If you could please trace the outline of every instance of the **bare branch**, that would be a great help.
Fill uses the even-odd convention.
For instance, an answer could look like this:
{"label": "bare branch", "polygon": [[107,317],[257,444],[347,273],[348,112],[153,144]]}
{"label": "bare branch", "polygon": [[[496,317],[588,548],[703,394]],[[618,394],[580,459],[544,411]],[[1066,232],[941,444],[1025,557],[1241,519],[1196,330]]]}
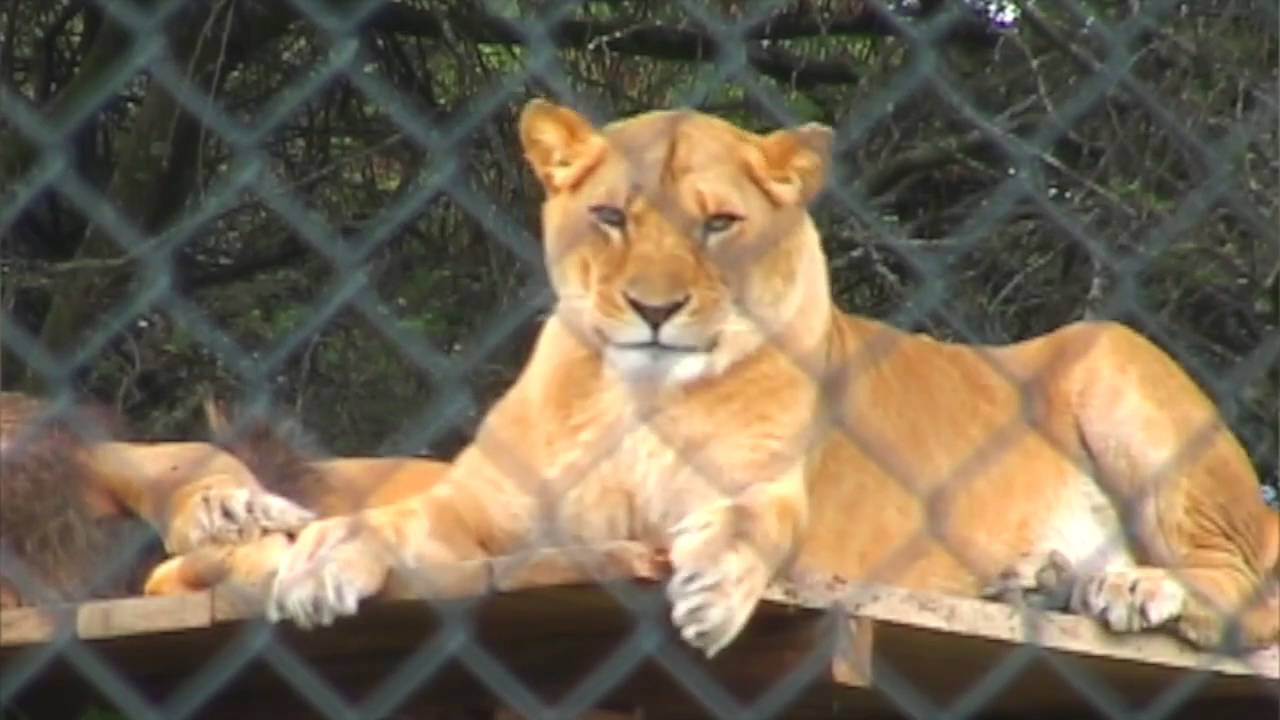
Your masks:
{"label": "bare branch", "polygon": [[[814,10],[797,10],[775,15],[746,29],[744,40],[748,65],[764,75],[797,86],[856,83],[860,77],[848,63],[806,59],[759,41],[776,41],[808,37],[850,35],[887,36],[897,32],[881,11],[864,2],[845,12],[822,18]],[[568,19],[545,28],[545,40],[558,48],[598,48],[613,52],[669,60],[713,62],[723,59],[725,47],[713,33],[655,23],[637,25],[633,20],[605,21],[590,19]],[[453,32],[474,42],[530,46],[542,40],[541,35],[528,33],[528,21],[507,18],[475,9],[447,17],[419,8],[392,2],[371,15],[369,24],[385,32],[440,38],[445,36],[447,22]],[[973,42],[980,38],[987,42],[993,37],[990,28],[965,22],[955,22],[947,38]]]}

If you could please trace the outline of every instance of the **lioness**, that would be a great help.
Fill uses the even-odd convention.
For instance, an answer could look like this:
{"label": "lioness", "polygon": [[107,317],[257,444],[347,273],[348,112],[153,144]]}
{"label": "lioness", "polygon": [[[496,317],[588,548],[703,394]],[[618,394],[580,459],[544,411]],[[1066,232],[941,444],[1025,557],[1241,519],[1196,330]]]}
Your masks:
{"label": "lioness", "polygon": [[1165,627],[1203,647],[1231,639],[1253,647],[1277,640],[1280,521],[1264,504],[1247,458],[1206,397],[1168,355],[1134,332],[1114,323],[1080,323],[1006,348],[947,344],[838,311],[833,305],[820,238],[806,207],[823,185],[832,131],[816,124],[759,135],[693,111],[650,112],[597,128],[571,109],[535,99],[521,113],[519,131],[526,158],[544,187],[543,228],[548,269],[558,300],[527,365],[439,484],[413,499],[309,525],[287,552],[275,579],[267,614],[308,626],[351,613],[396,570],[510,551],[532,543],[638,539],[667,550],[674,571],[667,587],[673,623],[689,643],[713,655],[737,635],[770,580],[791,562],[840,576],[973,595],[995,580],[1034,590],[1036,571],[1053,557],[1075,570],[1070,605],[1120,632]]}

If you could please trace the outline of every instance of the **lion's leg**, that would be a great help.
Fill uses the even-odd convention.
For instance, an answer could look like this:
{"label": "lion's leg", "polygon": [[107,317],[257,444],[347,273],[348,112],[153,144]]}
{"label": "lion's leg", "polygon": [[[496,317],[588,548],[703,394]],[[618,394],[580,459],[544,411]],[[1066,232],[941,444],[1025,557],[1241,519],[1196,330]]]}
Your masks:
{"label": "lion's leg", "polygon": [[287,617],[303,628],[329,625],[338,617],[355,613],[361,601],[378,593],[392,583],[400,588],[411,588],[417,595],[431,597],[451,580],[451,569],[466,561],[485,557],[477,538],[464,532],[452,532],[451,522],[458,512],[446,488],[436,488],[417,498],[370,509],[356,515],[338,516],[317,521],[303,530],[279,564],[267,605],[267,617],[274,622]]}
{"label": "lion's leg", "polygon": [[[1230,597],[1244,584],[1223,582],[1224,572],[1214,569],[1121,566],[1090,573],[1078,573],[1065,554],[1055,550],[1048,553],[1029,553],[1003,571],[981,594],[987,599],[1049,611],[1066,611],[1095,617],[1115,632],[1135,632],[1170,626],[1180,635],[1199,645],[1212,647],[1223,644],[1224,638],[1236,637],[1244,647],[1263,646],[1275,641],[1275,624],[1280,616],[1280,582],[1259,588],[1256,597],[1241,598],[1233,607],[1219,606],[1216,598]],[[1194,593],[1208,587],[1215,590],[1192,601]]]}
{"label": "lion's leg", "polygon": [[1274,599],[1280,529],[1276,514],[1262,502],[1258,480],[1243,450],[1222,421],[1212,403],[1169,356],[1136,333],[1117,325],[1101,326],[1077,378],[1077,415],[1081,435],[1103,488],[1116,500],[1144,567],[1104,571],[1081,579],[1074,605],[1119,630],[1134,630],[1168,625],[1189,641],[1209,648],[1238,641],[1251,647],[1280,640],[1280,617]]}
{"label": "lion's leg", "polygon": [[442,480],[449,470],[450,464],[442,460],[414,457],[338,457],[308,463],[308,470],[311,476],[305,504],[325,517],[355,513],[369,508],[392,504],[401,500],[420,495]]}
{"label": "lion's leg", "polygon": [[725,647],[743,628],[767,586],[795,550],[807,517],[807,496],[802,467],[798,467],[777,480],[752,486],[739,496],[695,510],[671,530],[670,562],[673,574],[666,591],[672,604],[672,621],[686,641],[710,657]]}
{"label": "lion's leg", "polygon": [[1280,619],[1280,609],[1274,588],[1270,589],[1269,596],[1239,597],[1242,583],[1226,580],[1230,576],[1219,568],[1199,568],[1185,567],[1174,569],[1148,566],[1107,571],[1083,578],[1076,588],[1071,603],[1073,611],[1097,617],[1115,632],[1133,632],[1170,626],[1180,635],[1199,646],[1213,648],[1224,645],[1251,648],[1266,645],[1276,641],[1276,626]]}
{"label": "lion's leg", "polygon": [[118,503],[149,523],[163,537],[167,549],[173,553],[187,552],[208,543],[232,543],[255,539],[264,533],[295,531],[311,520],[314,514],[289,500],[265,491],[239,459],[214,445],[196,442],[135,443],[108,442],[94,445],[86,453],[86,463],[92,467],[94,481]]}
{"label": "lion's leg", "polygon": [[433,594],[433,580],[444,577],[461,563],[486,559],[491,551],[501,552],[528,538],[538,514],[531,506],[534,500],[511,483],[479,453],[468,448],[454,463],[446,476],[428,490],[400,501],[367,509],[359,514],[333,517],[315,522],[304,529],[280,562],[267,607],[269,620],[288,618],[303,627],[330,624],[337,616],[354,614],[360,601],[381,591],[390,578],[400,587],[410,587],[424,595]]}

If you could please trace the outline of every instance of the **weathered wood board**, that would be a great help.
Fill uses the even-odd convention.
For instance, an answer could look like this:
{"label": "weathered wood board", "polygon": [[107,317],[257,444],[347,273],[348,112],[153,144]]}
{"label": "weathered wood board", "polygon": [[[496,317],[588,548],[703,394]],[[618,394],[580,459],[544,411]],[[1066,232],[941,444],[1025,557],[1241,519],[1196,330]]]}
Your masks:
{"label": "weathered wood board", "polygon": [[266,624],[259,617],[259,594],[234,588],[170,598],[133,598],[0,613],[0,689],[4,704],[34,717],[72,717],[89,705],[165,717],[195,710],[193,717],[324,717],[318,706],[385,716],[412,709],[412,717],[493,717],[494,707],[508,705],[507,716],[579,717],[591,707],[608,707],[628,718],[738,717],[753,706],[760,715],[812,718],[934,717],[946,711],[996,717],[1107,717],[1167,706],[1178,711],[1168,717],[1200,717],[1209,707],[1217,718],[1280,718],[1280,653],[1275,648],[1240,659],[1201,654],[1164,635],[1113,636],[1088,619],[1052,613],[1025,614],[1016,608],[984,601],[800,578],[774,588],[743,636],[710,663],[683,646],[667,622],[658,564],[623,547],[599,551],[589,577],[570,559],[550,551],[457,570],[449,601],[380,598],[331,628],[309,632]]}

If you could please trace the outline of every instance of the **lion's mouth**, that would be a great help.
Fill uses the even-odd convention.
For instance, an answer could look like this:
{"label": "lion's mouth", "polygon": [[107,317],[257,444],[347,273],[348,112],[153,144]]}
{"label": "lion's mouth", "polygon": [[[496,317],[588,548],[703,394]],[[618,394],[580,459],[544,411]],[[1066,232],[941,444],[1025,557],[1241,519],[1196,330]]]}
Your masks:
{"label": "lion's mouth", "polygon": [[674,383],[679,384],[694,381],[716,371],[713,352],[718,344],[718,338],[714,337],[707,342],[664,342],[658,339],[621,341],[608,338],[605,333],[601,333],[601,346],[602,358],[626,381],[632,381],[647,386],[653,383]]}
{"label": "lion's mouth", "polygon": [[616,349],[635,351],[669,352],[672,353],[692,353],[705,352],[709,349],[690,345],[679,345],[667,344],[656,341],[650,341],[646,342],[635,342],[627,343],[609,342],[610,346]]}
{"label": "lion's mouth", "polygon": [[613,340],[604,331],[597,331],[597,335],[604,346],[616,350],[660,353],[687,354],[709,353],[715,350],[718,343],[718,337],[714,337],[708,342],[702,345],[665,343],[655,339],[644,341],[625,342]]}

